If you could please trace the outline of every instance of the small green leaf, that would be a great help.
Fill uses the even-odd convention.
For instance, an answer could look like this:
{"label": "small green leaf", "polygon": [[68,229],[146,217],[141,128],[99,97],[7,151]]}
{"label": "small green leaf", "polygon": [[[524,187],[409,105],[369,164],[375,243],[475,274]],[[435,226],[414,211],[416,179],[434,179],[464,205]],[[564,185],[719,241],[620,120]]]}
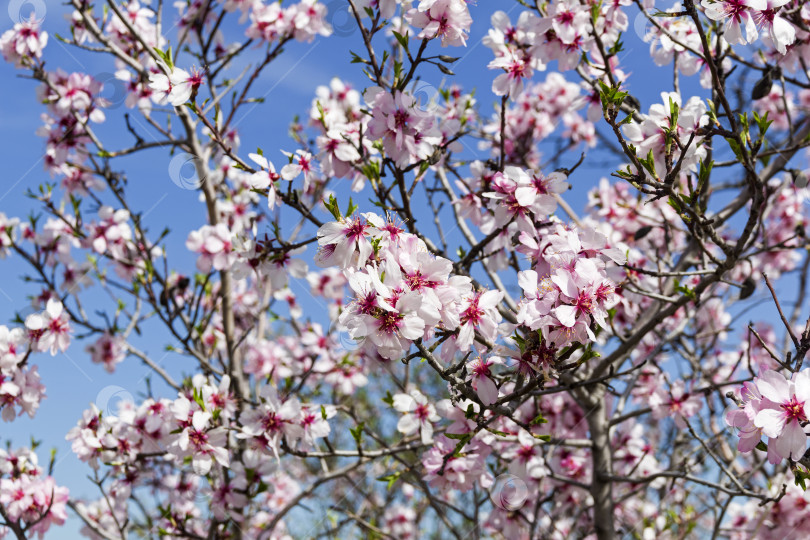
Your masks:
{"label": "small green leaf", "polygon": [[328,201],[324,201],[324,205],[333,217],[338,221],[342,219],[342,217],[338,205],[337,201],[333,194],[330,194]]}
{"label": "small green leaf", "polygon": [[387,489],[389,492],[392,487],[401,476],[401,471],[396,471],[390,474],[381,476],[376,479],[379,481],[383,481],[387,482]]}
{"label": "small green leaf", "polygon": [[361,444],[363,430],[364,428],[364,422],[360,422],[355,428],[350,428],[350,432],[355,441],[358,446]]}
{"label": "small green leaf", "polygon": [[397,41],[403,49],[408,50],[409,38],[409,34],[402,34],[398,32],[394,31],[392,33]]}
{"label": "small green leaf", "polygon": [[350,217],[357,210],[358,206],[354,204],[351,197],[350,196],[349,203],[346,213],[346,217]]}

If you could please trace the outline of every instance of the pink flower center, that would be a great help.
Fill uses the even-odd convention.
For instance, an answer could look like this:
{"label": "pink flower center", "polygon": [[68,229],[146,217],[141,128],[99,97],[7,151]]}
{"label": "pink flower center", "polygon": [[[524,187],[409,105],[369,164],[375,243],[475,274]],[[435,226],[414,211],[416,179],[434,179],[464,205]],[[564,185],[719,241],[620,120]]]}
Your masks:
{"label": "pink flower center", "polygon": [[478,302],[480,295],[476,295],[471,301],[469,306],[461,315],[461,323],[468,323],[475,325],[479,325],[481,320],[486,313],[478,306]]}
{"label": "pink flower center", "polygon": [[282,421],[277,417],[276,413],[271,411],[263,418],[261,424],[265,432],[271,433],[275,433],[280,431],[282,427]]}
{"label": "pink flower center", "polygon": [[581,292],[577,298],[575,304],[577,311],[583,314],[589,314],[593,307],[593,298],[587,293]]}
{"label": "pink flower center", "polygon": [[389,335],[394,333],[400,327],[402,318],[403,318],[401,314],[386,311],[379,320],[378,326],[380,331]]}
{"label": "pink flower center", "polygon": [[532,458],[535,454],[535,450],[533,446],[521,446],[517,453],[517,454],[521,461],[525,462]]}
{"label": "pink flower center", "polygon": [[206,444],[208,440],[208,437],[206,433],[193,429],[189,429],[189,442],[197,448],[203,448]]}
{"label": "pink flower center", "polygon": [[346,237],[351,240],[357,240],[363,236],[366,228],[366,224],[362,222],[359,218],[355,218],[350,224],[349,226],[345,228],[343,232]]}
{"label": "pink flower center", "polygon": [[472,368],[473,374],[479,377],[489,377],[491,373],[490,374],[489,366],[490,364],[480,359],[475,361]]}
{"label": "pink flower center", "polygon": [[423,404],[418,404],[414,412],[416,417],[423,421],[428,419],[430,413],[427,405]]}
{"label": "pink flower center", "polygon": [[741,14],[745,12],[749,8],[740,0],[728,0],[723,3],[723,11],[726,16],[734,19],[739,20]]}
{"label": "pink flower center", "polygon": [[797,400],[796,396],[792,396],[790,401],[786,403],[782,403],[780,406],[785,412],[788,418],[797,420],[801,422],[807,421],[804,410],[804,403]]}

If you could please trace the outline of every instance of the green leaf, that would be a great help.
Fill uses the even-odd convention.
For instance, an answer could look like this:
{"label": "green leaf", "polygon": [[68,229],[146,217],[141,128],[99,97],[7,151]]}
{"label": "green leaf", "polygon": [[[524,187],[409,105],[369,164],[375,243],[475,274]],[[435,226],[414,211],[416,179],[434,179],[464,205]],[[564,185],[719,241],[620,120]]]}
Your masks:
{"label": "green leaf", "polygon": [[204,412],[206,410],[204,401],[203,401],[201,393],[195,388],[193,392],[193,398],[194,400],[201,408]]}
{"label": "green leaf", "polygon": [[330,194],[328,201],[324,201],[324,205],[333,217],[338,221],[342,219],[342,217],[338,205],[337,201],[333,194]]}
{"label": "green leaf", "polygon": [[350,52],[352,59],[350,63],[354,64],[355,63],[370,64],[370,62],[351,51]]}
{"label": "green leaf", "polygon": [[409,35],[407,34],[404,35],[398,32],[394,31],[392,33],[397,41],[403,49],[408,50],[409,39]]}
{"label": "green leaf", "polygon": [[729,138],[725,138],[725,139],[734,153],[737,160],[742,161],[742,154],[740,146],[734,139]]}
{"label": "green leaf", "polygon": [[364,422],[360,422],[355,428],[350,428],[350,432],[355,441],[358,446],[361,444],[363,430],[364,428]]}
{"label": "green leaf", "polygon": [[807,490],[806,484],[806,480],[810,477],[810,472],[799,470],[794,471],[795,479],[795,485],[800,486],[804,492]]}
{"label": "green leaf", "polygon": [[351,197],[350,196],[349,203],[346,213],[346,217],[350,217],[357,210],[358,206],[354,204]]}
{"label": "green leaf", "polygon": [[391,490],[392,487],[401,476],[401,471],[396,471],[390,474],[381,476],[376,479],[379,481],[383,481],[387,482],[387,490]]}
{"label": "green leaf", "polygon": [[153,48],[154,51],[168,67],[169,69],[173,70],[174,68],[172,60],[172,54],[171,47],[167,50],[169,51],[165,52],[157,48]]}
{"label": "green leaf", "polygon": [[668,204],[680,214],[682,210],[682,208],[679,200],[673,196],[668,197]]}
{"label": "green leaf", "polygon": [[688,298],[693,301],[697,299],[697,296],[694,289],[688,287],[680,284],[680,282],[677,278],[675,281],[675,290],[681,293]]}
{"label": "green leaf", "polygon": [[620,31],[615,42],[608,51],[608,56],[614,56],[620,52],[624,51],[623,45],[624,45],[620,38],[621,38],[621,33]]}
{"label": "green leaf", "polygon": [[533,419],[530,423],[530,425],[534,425],[543,424],[548,422],[548,420],[544,418],[542,414],[539,414],[538,416]]}

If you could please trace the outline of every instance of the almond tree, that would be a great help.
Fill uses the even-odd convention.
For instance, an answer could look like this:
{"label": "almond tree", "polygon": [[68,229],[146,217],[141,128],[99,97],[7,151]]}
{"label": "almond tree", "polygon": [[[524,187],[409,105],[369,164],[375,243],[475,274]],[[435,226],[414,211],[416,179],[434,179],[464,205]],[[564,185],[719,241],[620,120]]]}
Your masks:
{"label": "almond tree", "polygon": [[[90,408],[65,434],[99,490],[96,499],[75,498],[31,448],[0,450],[0,538],[53,534],[73,511],[88,538],[617,538],[792,538],[806,533],[810,378],[802,363],[810,347],[810,318],[804,323],[808,270],[807,154],[810,140],[810,4],[802,0],[692,1],[657,7],[649,0],[524,2],[505,13],[457,0],[185,1],[168,10],[163,3],[71,0],[72,16],[60,36],[48,36],[33,16],[1,34],[0,52],[34,84],[40,104],[45,170],[54,178],[30,189],[41,210],[29,218],[0,213],[0,255],[29,279],[33,305],[0,331],[0,412],[5,422],[35,414],[46,390],[38,375],[37,356],[71,350],[113,373],[122,362],[143,362],[158,382],[143,389],[146,397],[111,412]],[[363,49],[345,58],[370,80],[364,89],[335,78],[318,88],[303,121],[293,120],[289,148],[273,149],[240,138],[235,119],[259,101],[262,74],[290,42],[329,38],[336,11],[352,18]],[[190,229],[156,232],[132,199],[120,157],[164,153],[195,169],[186,186],[198,191],[204,208]],[[474,92],[453,82],[456,52],[469,48],[473,16],[492,19],[484,44],[492,85]],[[104,57],[116,75],[112,82],[56,68],[46,61],[54,39],[82,54]],[[133,343],[146,325],[184,361],[170,370]],[[668,77],[644,82],[628,60],[638,56],[663,67]],[[106,143],[98,125],[118,121],[132,144]],[[644,107],[632,92],[634,80],[661,90],[661,100]],[[126,112],[116,111],[102,94],[105,83],[124,87]],[[566,192],[585,185],[588,205],[576,209]],[[291,114],[281,103],[262,103],[263,114]],[[182,250],[196,254],[195,269],[180,263]],[[648,45],[628,47],[633,30]]]}

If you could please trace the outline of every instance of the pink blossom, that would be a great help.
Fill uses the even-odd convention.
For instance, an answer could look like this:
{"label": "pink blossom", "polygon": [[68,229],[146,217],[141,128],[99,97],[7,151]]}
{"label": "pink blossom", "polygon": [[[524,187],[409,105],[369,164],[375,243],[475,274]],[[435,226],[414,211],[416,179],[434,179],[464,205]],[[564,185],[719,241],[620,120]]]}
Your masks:
{"label": "pink blossom", "polygon": [[398,393],[393,396],[393,405],[394,409],[403,414],[400,418],[397,424],[397,430],[405,435],[410,435],[419,431],[423,445],[433,442],[433,423],[437,422],[441,419],[436,412],[435,408],[422,393],[416,390],[406,393]]}
{"label": "pink blossom", "polygon": [[420,108],[415,98],[408,93],[397,90],[392,94],[378,87],[373,87],[365,91],[365,99],[372,108],[372,117],[368,125],[368,136],[372,141],[382,139],[384,149],[399,167],[403,168],[420,160],[426,159],[433,154],[435,146],[441,143],[440,133],[435,125],[433,116]]}
{"label": "pink blossom", "polygon": [[21,67],[32,60],[41,58],[43,49],[47,45],[48,37],[47,32],[40,30],[41,21],[35,19],[33,12],[29,19],[16,23],[12,29],[7,31],[0,36],[0,50],[5,60]]}
{"label": "pink blossom", "polygon": [[422,30],[417,37],[424,39],[432,39],[441,36],[442,46],[465,46],[472,20],[465,0],[420,0],[418,8],[413,8],[405,14],[406,21],[413,26]]}
{"label": "pink blossom", "polygon": [[776,371],[768,370],[755,379],[755,386],[762,397],[753,424],[769,437],[768,448],[774,447],[774,457],[769,453],[769,461],[773,457],[797,459],[802,457],[805,451],[807,437],[801,424],[807,422],[810,409],[810,372],[804,370],[794,375],[793,380],[787,380]]}
{"label": "pink blossom", "polygon": [[197,230],[190,233],[186,241],[186,247],[191,251],[198,253],[197,268],[202,272],[209,272],[213,269],[219,271],[230,269],[237,260],[237,255],[234,251],[234,236],[225,224],[220,223],[215,226],[206,225]]}
{"label": "pink blossom", "polygon": [[191,73],[187,71],[176,67],[170,68],[166,68],[168,75],[161,73],[154,73],[150,75],[149,87],[154,94],[154,98],[157,103],[170,103],[173,107],[178,107],[183,105],[187,102],[203,83],[203,74],[193,69]]}
{"label": "pink blossom", "polygon": [[213,427],[213,418],[211,413],[200,409],[197,404],[190,401],[183,395],[172,404],[172,412],[179,425],[181,430],[172,444],[168,447],[169,451],[179,459],[191,456],[195,474],[206,475],[211,469],[214,460],[224,467],[229,467],[229,454],[225,447],[227,442],[227,433],[223,427]]}
{"label": "pink blossom", "polygon": [[50,298],[47,303],[46,310],[38,314],[29,315],[26,319],[25,323],[32,350],[43,352],[49,350],[52,356],[56,355],[57,350],[64,352],[69,347],[71,330],[68,313],[64,311],[62,303],[54,298]]}
{"label": "pink blossom", "polygon": [[[751,43],[757,39],[758,34],[754,20],[754,10],[761,11],[767,9],[767,0],[702,0],[701,4],[705,10],[706,16],[715,21],[726,21],[726,27],[724,37],[731,44],[740,44]],[[742,28],[745,28],[746,37],[743,37]]]}
{"label": "pink blossom", "polygon": [[318,231],[318,243],[320,247],[316,262],[320,266],[327,266],[336,265],[341,268],[345,268],[351,265],[361,266],[365,265],[372,253],[372,246],[370,240],[379,236],[379,229],[383,224],[382,220],[377,216],[371,213],[366,213],[361,216],[327,223],[320,227]]}
{"label": "pink blossom", "polygon": [[126,355],[126,344],[123,336],[106,333],[101,336],[92,344],[87,346],[85,350],[91,354],[92,361],[103,365],[106,371],[113,373],[117,364],[123,361]]}
{"label": "pink blossom", "polygon": [[261,448],[269,447],[273,454],[278,458],[281,441],[285,440],[292,445],[303,436],[304,432],[300,424],[302,412],[300,402],[294,397],[290,398],[283,402],[279,398],[275,389],[267,384],[260,389],[261,403],[259,407],[245,410],[239,415],[239,422],[241,426],[240,438],[254,438]]}
{"label": "pink blossom", "polygon": [[472,384],[478,395],[484,405],[490,405],[496,402],[498,398],[499,392],[494,380],[494,375],[491,370],[491,366],[503,364],[503,360],[495,356],[491,356],[486,359],[478,357],[467,363],[467,370],[472,380]]}
{"label": "pink blossom", "polygon": [[462,451],[456,457],[455,452],[457,442],[442,435],[436,439],[434,446],[422,455],[422,464],[425,469],[425,480],[432,486],[437,487],[444,492],[453,489],[468,491],[477,483],[482,487],[486,488],[492,485],[493,479],[484,466],[485,460],[491,452],[491,448],[479,440],[474,439],[465,445]]}
{"label": "pink blossom", "polygon": [[700,395],[688,392],[685,387],[685,383],[681,380],[678,380],[673,383],[668,391],[662,388],[658,388],[650,397],[649,402],[653,412],[653,417],[657,419],[672,417],[678,427],[685,428],[686,424],[685,420],[697,414],[700,410],[703,404],[703,400]]}

